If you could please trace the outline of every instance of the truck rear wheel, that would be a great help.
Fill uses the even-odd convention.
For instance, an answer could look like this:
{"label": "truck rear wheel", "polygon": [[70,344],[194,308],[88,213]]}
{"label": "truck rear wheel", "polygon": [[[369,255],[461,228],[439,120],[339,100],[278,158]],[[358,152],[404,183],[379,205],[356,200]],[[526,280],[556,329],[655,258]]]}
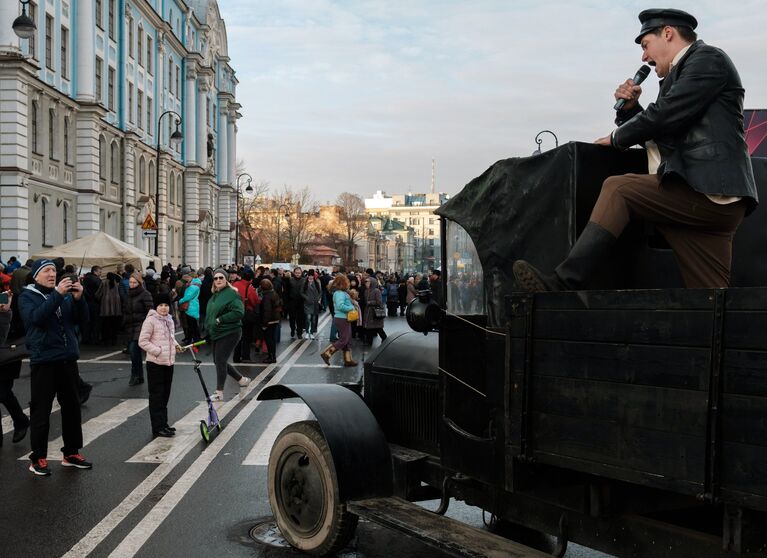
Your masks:
{"label": "truck rear wheel", "polygon": [[331,453],[317,421],[304,421],[289,425],[278,436],[271,450],[268,468],[268,489],[270,504],[278,526],[286,540],[297,549],[319,556],[334,553],[346,546],[353,536],[357,525],[358,517],[348,512],[345,503],[340,501],[338,485]]}

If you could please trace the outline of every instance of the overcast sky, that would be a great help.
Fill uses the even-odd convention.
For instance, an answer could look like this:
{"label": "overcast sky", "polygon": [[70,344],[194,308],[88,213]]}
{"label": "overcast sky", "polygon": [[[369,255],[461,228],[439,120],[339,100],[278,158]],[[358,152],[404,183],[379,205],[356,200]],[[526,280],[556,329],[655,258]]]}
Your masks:
{"label": "overcast sky", "polygon": [[[380,189],[390,194],[430,190],[432,157],[436,160],[437,190],[454,194],[498,159],[531,154],[536,133],[549,128],[561,142],[594,140],[612,130],[613,89],[641,66],[641,51],[633,41],[640,27],[637,16],[642,9],[669,5],[627,0],[506,1],[358,0],[217,0],[227,28],[229,54],[239,82],[237,93],[244,117],[239,121],[238,154],[255,180],[268,180],[272,188],[309,186],[318,202],[332,202],[340,192],[349,191],[368,196]],[[745,108],[767,108],[767,35],[767,0],[680,0],[671,5],[697,16],[699,38],[726,51],[739,69],[746,91]],[[657,96],[657,77],[652,73],[644,86],[643,104]],[[545,134],[543,149],[553,148],[553,138]]]}

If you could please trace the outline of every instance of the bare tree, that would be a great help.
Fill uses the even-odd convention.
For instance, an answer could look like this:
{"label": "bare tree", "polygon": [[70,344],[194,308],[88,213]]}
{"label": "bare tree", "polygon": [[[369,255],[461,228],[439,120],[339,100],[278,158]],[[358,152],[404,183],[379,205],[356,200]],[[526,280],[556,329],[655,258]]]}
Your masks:
{"label": "bare tree", "polygon": [[367,230],[368,221],[368,217],[365,211],[364,201],[361,196],[348,192],[343,192],[336,198],[336,204],[339,208],[339,219],[345,234],[344,243],[344,263],[347,265],[354,265],[354,247],[357,240],[364,236]]}
{"label": "bare tree", "polygon": [[238,217],[240,225],[240,231],[243,252],[255,255],[267,254],[265,252],[269,245],[265,242],[266,238],[262,229],[259,217],[264,207],[265,199],[266,194],[269,188],[269,182],[262,180],[258,182],[249,184],[252,189],[249,193],[245,187],[239,205],[239,213]]}
{"label": "bare tree", "polygon": [[285,214],[287,243],[291,251],[289,255],[298,254],[302,258],[308,242],[315,234],[313,224],[318,213],[319,207],[317,203],[312,197],[308,186],[296,191],[286,185],[282,193],[282,204],[288,207]]}

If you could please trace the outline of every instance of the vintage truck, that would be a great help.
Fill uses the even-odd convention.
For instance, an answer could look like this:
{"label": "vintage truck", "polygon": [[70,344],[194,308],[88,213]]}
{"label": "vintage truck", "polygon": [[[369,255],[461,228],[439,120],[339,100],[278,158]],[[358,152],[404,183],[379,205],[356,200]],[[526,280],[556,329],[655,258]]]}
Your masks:
{"label": "vintage truck", "polygon": [[[643,150],[617,151],[588,144],[570,143],[540,155],[499,161],[436,212],[441,216],[444,301],[417,300],[408,308],[408,321],[415,331],[392,336],[366,359],[362,385],[275,385],[262,390],[259,399],[302,398],[316,419],[288,426],[277,438],[269,463],[269,497],[278,526],[291,545],[317,556],[335,552],[351,539],[359,515],[401,530],[456,556],[526,556],[563,555],[568,540],[618,556],[655,557],[767,555],[767,226],[759,209],[744,221],[734,241],[732,288],[684,290],[670,250],[651,227],[635,222],[622,236],[613,255],[587,291],[531,294],[518,291],[511,272],[512,261],[522,257],[547,270],[563,258],[586,222],[604,179],[613,174],[647,171]],[[556,537],[556,548],[535,549],[441,517],[452,497],[485,510],[495,524],[517,534],[546,533]],[[762,197],[767,193],[767,160],[753,158],[753,166]],[[411,503],[441,497],[437,514]]]}

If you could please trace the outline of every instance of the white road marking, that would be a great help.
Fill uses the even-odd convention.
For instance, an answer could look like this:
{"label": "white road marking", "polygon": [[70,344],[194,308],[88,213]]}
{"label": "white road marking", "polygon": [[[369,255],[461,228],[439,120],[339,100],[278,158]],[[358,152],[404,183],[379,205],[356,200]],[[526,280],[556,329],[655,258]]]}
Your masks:
{"label": "white road marking", "polygon": [[305,403],[282,403],[279,409],[274,415],[261,435],[241,465],[267,466],[271,449],[277,437],[282,430],[292,423],[307,420],[312,414],[308,407]]}
{"label": "white road marking", "polygon": [[[200,437],[199,428],[200,420],[207,418],[207,402],[202,401],[191,411],[181,419],[172,425],[177,429],[175,437],[169,438],[157,437],[125,462],[132,463],[167,463],[174,462],[188,444],[191,438],[196,442]],[[223,403],[215,402],[214,405],[218,413]]]}
{"label": "white road marking", "polygon": [[[82,425],[83,439],[83,447],[85,447],[104,434],[126,422],[129,418],[148,407],[148,399],[128,399],[111,408],[107,411],[91,419]],[[63,445],[63,439],[60,437],[48,443],[48,461],[55,461],[62,460],[61,449]],[[27,460],[28,456],[23,456],[18,460]]]}
{"label": "white road marking", "polygon": [[[96,525],[75,545],[65,554],[62,558],[81,558],[89,555],[135,508],[139,506],[148,495],[160,484],[183,459],[187,453],[199,443],[195,438],[190,438],[189,442],[182,449],[174,461],[162,463],[146,478],[115,508]],[[251,381],[248,387],[241,391],[241,395],[246,395],[256,388],[264,378],[283,362],[294,349],[299,345],[301,340],[295,340],[283,352],[278,355],[276,364],[272,364]],[[219,417],[223,418],[240,400],[239,396],[227,403],[219,410]]]}
{"label": "white road marking", "polygon": [[[112,552],[108,558],[129,558],[135,556],[146,542],[156,530],[171,513],[225,446],[254,411],[262,402],[253,398],[232,420],[199,456],[160,500],[141,520]],[[297,360],[308,347],[310,343],[302,343],[292,356],[267,384],[267,386],[278,383],[291,368],[291,364]]]}
{"label": "white road marking", "polygon": [[[2,419],[2,433],[8,433],[13,430],[13,423],[12,418],[9,416]],[[52,407],[51,413],[59,411],[60,407],[58,401],[54,400]],[[30,415],[30,411],[28,407],[22,410],[27,417],[31,416]]]}

